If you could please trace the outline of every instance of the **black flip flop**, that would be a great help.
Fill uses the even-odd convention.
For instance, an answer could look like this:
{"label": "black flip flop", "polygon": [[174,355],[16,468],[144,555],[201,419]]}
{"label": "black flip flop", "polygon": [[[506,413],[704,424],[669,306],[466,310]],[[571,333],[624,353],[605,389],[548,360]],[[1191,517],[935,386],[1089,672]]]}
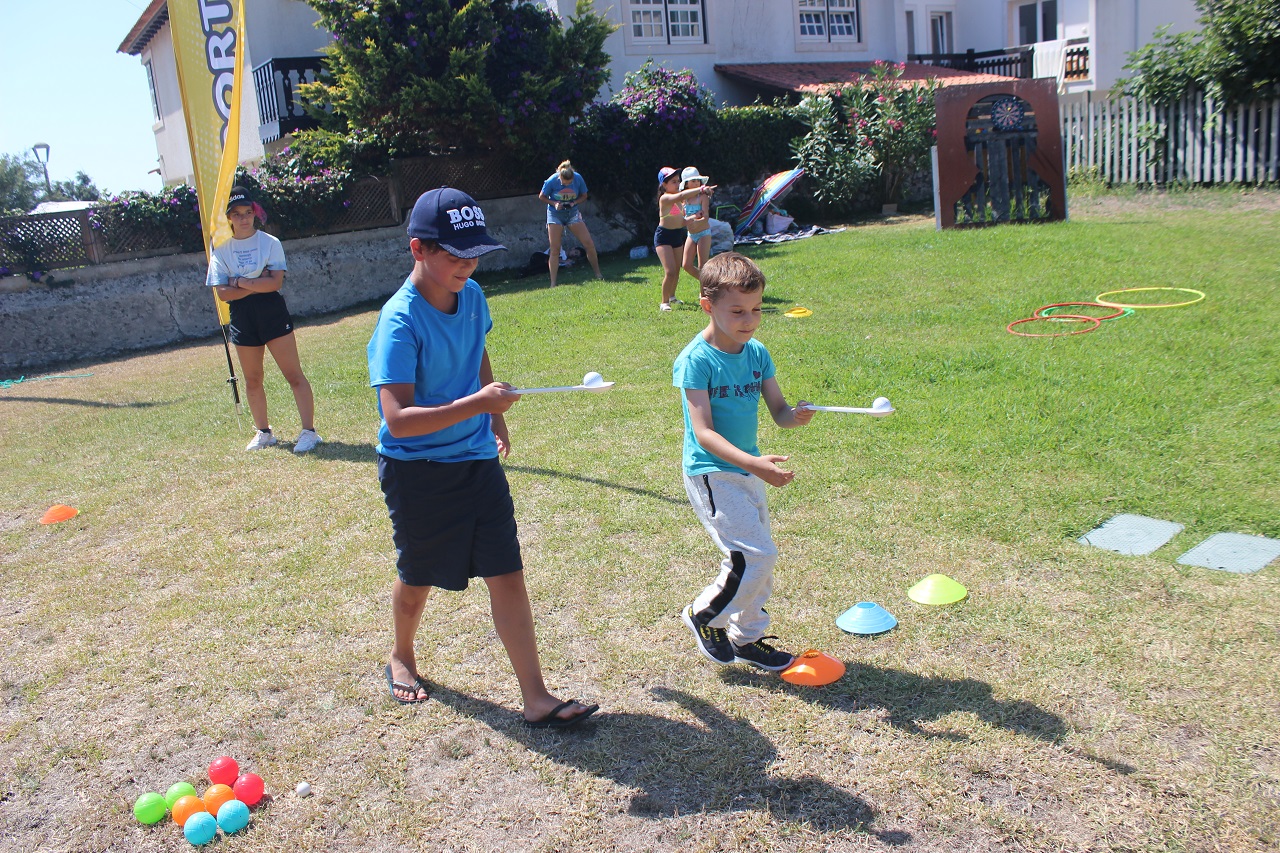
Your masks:
{"label": "black flip flop", "polygon": [[571,699],[556,706],[545,716],[536,720],[523,719],[525,725],[532,728],[568,728],[578,725],[600,709],[598,705],[585,706],[585,710],[574,716],[567,718],[557,716],[561,711],[576,704],[581,704],[575,699]]}
{"label": "black flip flop", "polygon": [[[414,684],[407,684],[393,680],[391,665],[387,664],[385,668],[385,674],[390,695],[398,704],[421,704],[429,699],[429,687],[426,681],[420,676],[415,676]],[[421,690],[428,693],[427,697],[408,699],[396,695],[395,688],[405,691],[416,691]]]}

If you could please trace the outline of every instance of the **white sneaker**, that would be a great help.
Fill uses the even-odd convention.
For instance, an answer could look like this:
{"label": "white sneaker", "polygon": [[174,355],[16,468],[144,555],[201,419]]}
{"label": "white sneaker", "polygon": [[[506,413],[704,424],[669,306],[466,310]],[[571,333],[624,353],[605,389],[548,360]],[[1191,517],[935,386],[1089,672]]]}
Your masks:
{"label": "white sneaker", "polygon": [[296,454],[301,454],[309,452],[315,448],[322,440],[320,436],[312,429],[303,429],[295,443],[293,451]]}
{"label": "white sneaker", "polygon": [[672,310],[671,304],[664,302],[659,304],[660,311],[667,312]]}
{"label": "white sneaker", "polygon": [[248,451],[258,450],[275,445],[277,440],[269,428],[265,430],[259,430],[247,445],[245,449]]}

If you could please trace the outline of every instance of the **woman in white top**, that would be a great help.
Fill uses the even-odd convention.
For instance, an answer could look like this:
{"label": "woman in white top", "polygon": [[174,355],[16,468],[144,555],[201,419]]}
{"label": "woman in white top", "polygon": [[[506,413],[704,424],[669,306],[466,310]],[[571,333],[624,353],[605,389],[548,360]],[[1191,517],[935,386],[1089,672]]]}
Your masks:
{"label": "woman in white top", "polygon": [[295,453],[309,453],[321,440],[314,430],[314,400],[312,388],[302,370],[291,317],[280,291],[286,270],[285,255],[279,239],[257,228],[256,219],[266,216],[244,187],[236,186],[231,191],[226,214],[232,228],[232,238],[213,249],[207,282],[229,306],[231,339],[236,348],[245,382],[246,397],[257,432],[245,449],[250,450],[264,449],[277,443],[269,423],[264,385],[264,354],[268,349],[292,390],[303,428],[293,448]]}

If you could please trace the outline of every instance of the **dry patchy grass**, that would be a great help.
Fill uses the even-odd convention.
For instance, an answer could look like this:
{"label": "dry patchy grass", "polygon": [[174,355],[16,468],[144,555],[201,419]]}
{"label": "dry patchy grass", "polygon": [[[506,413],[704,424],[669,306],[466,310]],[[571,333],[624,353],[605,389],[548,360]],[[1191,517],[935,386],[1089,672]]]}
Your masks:
{"label": "dry patchy grass", "polygon": [[[265,777],[270,797],[245,834],[218,842],[224,851],[581,850],[800,851],[1275,850],[1280,792],[1275,675],[1280,626],[1275,567],[1244,578],[1179,567],[1166,553],[1131,559],[1077,546],[1056,521],[985,532],[972,516],[1004,487],[910,462],[894,423],[822,422],[797,446],[824,462],[771,498],[782,559],[771,610],[788,647],[822,647],[847,661],[848,675],[827,689],[803,689],[738,668],[717,669],[693,653],[677,613],[717,559],[686,505],[678,479],[679,418],[666,381],[673,348],[627,332],[632,303],[650,308],[651,269],[618,284],[615,349],[638,356],[591,363],[580,341],[557,342],[561,369],[499,344],[499,363],[530,384],[556,384],[587,363],[621,384],[609,398],[527,399],[511,418],[517,453],[508,461],[546,670],[553,691],[602,703],[600,718],[579,733],[536,732],[518,724],[518,691],[489,621],[483,587],[432,598],[420,637],[422,668],[436,686],[431,703],[403,708],[388,700],[381,672],[389,641],[388,593],[394,558],[370,446],[376,423],[360,357],[373,317],[365,311],[305,325],[299,338],[318,395],[325,445],[305,459],[282,450],[247,455],[221,385],[221,346],[202,344],[87,366],[92,378],[16,386],[0,394],[6,498],[0,516],[0,686],[0,845],[3,849],[173,851],[187,847],[175,826],[140,827],[129,812],[135,796],[186,779],[203,789],[205,765],[224,752]],[[560,316],[575,318],[572,288],[495,298],[497,319],[551,336]],[[893,633],[872,639],[841,635],[831,620],[860,598],[885,603],[902,621]],[[952,608],[920,608],[903,591],[932,570],[962,578],[973,595]],[[267,389],[283,436],[296,429],[278,376]],[[35,520],[54,501],[80,507],[74,521],[42,528]],[[317,792],[305,800],[291,792],[305,778]],[[686,339],[698,317],[677,312]]]}

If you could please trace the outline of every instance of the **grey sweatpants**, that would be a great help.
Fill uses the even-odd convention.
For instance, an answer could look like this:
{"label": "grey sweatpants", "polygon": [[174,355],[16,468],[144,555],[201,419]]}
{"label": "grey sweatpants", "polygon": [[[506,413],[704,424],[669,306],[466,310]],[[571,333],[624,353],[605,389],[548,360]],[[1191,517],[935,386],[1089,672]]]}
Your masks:
{"label": "grey sweatpants", "polygon": [[686,492],[698,518],[724,556],[718,577],[698,595],[692,605],[694,621],[726,630],[730,641],[739,647],[764,637],[770,621],[764,605],[771,593],[777,550],[771,537],[766,495],[766,485],[759,477],[727,472],[683,476]]}

